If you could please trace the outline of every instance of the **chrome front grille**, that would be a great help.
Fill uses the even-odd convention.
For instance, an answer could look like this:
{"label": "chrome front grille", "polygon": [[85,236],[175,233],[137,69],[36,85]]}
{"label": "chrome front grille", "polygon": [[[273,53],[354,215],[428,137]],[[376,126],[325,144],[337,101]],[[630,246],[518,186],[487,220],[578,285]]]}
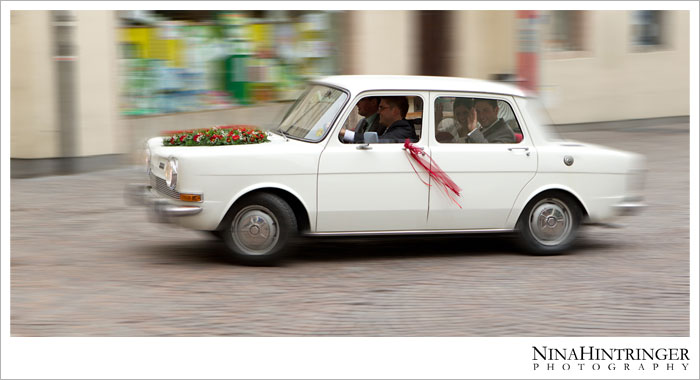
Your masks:
{"label": "chrome front grille", "polygon": [[166,183],[165,179],[156,176],[153,172],[149,172],[150,181],[150,185],[157,191],[161,194],[175,199],[180,199],[180,193],[176,191],[169,188]]}

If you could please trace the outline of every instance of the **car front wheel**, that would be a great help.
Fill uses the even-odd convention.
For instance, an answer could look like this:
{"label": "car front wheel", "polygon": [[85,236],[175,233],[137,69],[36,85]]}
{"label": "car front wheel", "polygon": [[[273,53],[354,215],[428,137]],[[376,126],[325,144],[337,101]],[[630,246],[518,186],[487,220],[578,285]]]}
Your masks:
{"label": "car front wheel", "polygon": [[525,249],[531,253],[541,255],[558,254],[568,249],[572,244],[577,234],[581,220],[581,211],[578,205],[570,196],[563,194],[545,194],[537,197],[530,202],[523,211],[518,224],[518,231]]}
{"label": "car front wheel", "polygon": [[223,232],[223,237],[231,257],[237,262],[248,265],[271,265],[277,263],[286,252],[288,240],[297,232],[296,216],[290,206],[282,199],[276,195],[265,193],[260,193],[246,198],[238,202],[234,207]]}

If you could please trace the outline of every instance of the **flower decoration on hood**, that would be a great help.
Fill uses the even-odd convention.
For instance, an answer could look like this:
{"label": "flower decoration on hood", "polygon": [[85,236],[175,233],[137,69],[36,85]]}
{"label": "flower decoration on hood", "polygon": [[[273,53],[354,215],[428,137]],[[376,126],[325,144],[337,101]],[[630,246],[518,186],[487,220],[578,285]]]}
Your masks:
{"label": "flower decoration on hood", "polygon": [[163,146],[205,146],[234,145],[255,144],[269,142],[267,133],[259,130],[254,127],[241,125],[229,125],[227,126],[220,126],[207,129],[200,129],[177,131],[170,131],[164,132]]}

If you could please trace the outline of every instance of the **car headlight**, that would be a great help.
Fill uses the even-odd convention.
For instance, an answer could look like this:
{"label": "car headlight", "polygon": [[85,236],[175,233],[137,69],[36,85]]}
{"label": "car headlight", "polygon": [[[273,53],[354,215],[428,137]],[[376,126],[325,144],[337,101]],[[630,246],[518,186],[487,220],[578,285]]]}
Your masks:
{"label": "car headlight", "polygon": [[171,189],[174,190],[177,184],[178,168],[178,162],[176,158],[170,157],[166,165],[165,170],[165,178],[167,186]]}

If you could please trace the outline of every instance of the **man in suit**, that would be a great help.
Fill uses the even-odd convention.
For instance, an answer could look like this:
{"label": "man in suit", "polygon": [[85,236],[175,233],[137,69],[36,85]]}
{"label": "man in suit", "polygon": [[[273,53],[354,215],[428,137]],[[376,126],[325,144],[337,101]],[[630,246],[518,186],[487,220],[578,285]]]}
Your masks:
{"label": "man in suit", "polygon": [[360,143],[365,132],[376,132],[379,134],[383,132],[384,128],[379,123],[378,109],[380,101],[380,97],[366,97],[357,102],[358,114],[363,117],[357,124],[354,131],[344,131],[343,138],[344,142]]}
{"label": "man in suit", "polygon": [[[471,112],[476,114],[476,119],[472,117],[467,127],[469,131],[466,138],[466,142],[473,143],[516,143],[515,134],[502,118],[498,118],[498,104],[496,100],[490,99],[475,99],[474,107]],[[476,126],[477,119],[481,127]]]}
{"label": "man in suit", "polygon": [[404,119],[409,109],[407,97],[403,96],[392,96],[390,97],[382,97],[379,107],[379,124],[387,127],[379,137],[379,143],[403,143],[407,138],[414,142],[418,140],[414,126]]}
{"label": "man in suit", "polygon": [[[407,138],[414,142],[418,140],[415,129],[405,118],[409,108],[406,96],[389,96],[387,97],[382,97],[378,109],[378,117],[380,126],[384,128],[383,131],[378,131],[379,143],[403,143]],[[364,138],[363,134],[355,133],[352,140],[359,143],[364,143]],[[349,131],[342,129],[340,132],[344,140]]]}

